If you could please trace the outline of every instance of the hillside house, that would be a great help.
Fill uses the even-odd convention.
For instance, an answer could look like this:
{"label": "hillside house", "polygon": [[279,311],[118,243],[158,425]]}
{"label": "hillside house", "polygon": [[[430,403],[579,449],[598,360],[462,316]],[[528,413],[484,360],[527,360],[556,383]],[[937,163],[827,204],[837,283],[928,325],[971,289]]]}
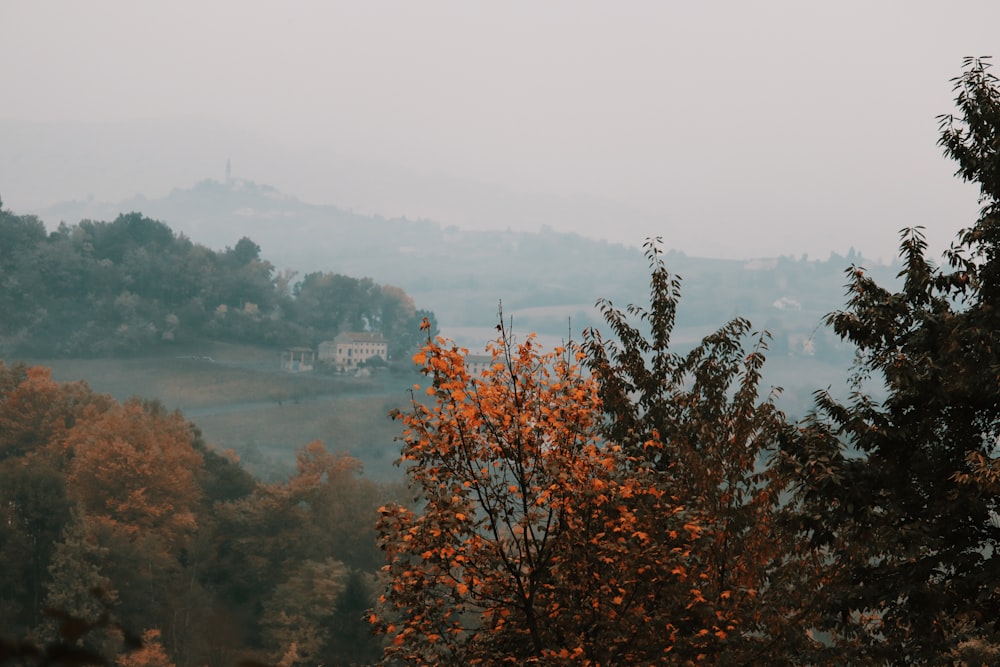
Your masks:
{"label": "hillside house", "polygon": [[492,367],[494,360],[492,355],[471,354],[465,356],[465,368],[470,377],[480,377],[484,371]]}
{"label": "hillside house", "polygon": [[381,333],[359,332],[344,332],[335,337],[332,341],[324,341],[318,345],[318,360],[334,367],[338,372],[351,372],[357,370],[361,364],[374,357],[378,357],[384,362],[388,362],[388,345]]}

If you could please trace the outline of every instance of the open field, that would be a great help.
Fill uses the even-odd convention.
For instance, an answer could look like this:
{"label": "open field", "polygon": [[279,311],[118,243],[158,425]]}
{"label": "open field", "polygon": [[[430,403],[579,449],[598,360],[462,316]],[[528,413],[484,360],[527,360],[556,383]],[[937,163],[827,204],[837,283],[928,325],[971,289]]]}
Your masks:
{"label": "open field", "polygon": [[312,373],[295,374],[279,371],[277,350],[210,342],[195,353],[112,359],[25,359],[26,364],[51,367],[54,378],[60,381],[84,380],[96,391],[110,394],[121,401],[132,396],[159,400],[170,409],[179,409],[199,428],[208,442],[221,449],[232,449],[239,453],[248,468],[263,478],[275,478],[293,470],[295,450],[314,440],[322,440],[329,450],[348,452],[363,462],[366,476],[383,481],[401,480],[401,472],[393,464],[400,450],[394,439],[401,429],[388,416],[389,410],[407,404],[414,377],[382,373],[370,378],[341,377]]}
{"label": "open field", "polygon": [[[195,350],[137,358],[95,359],[33,359],[26,362],[51,367],[55,379],[63,381],[85,380],[92,388],[121,400],[134,396],[159,400],[170,409],[180,409],[201,431],[207,441],[218,448],[236,450],[249,470],[266,480],[283,477],[293,470],[295,450],[315,440],[321,440],[331,452],[348,452],[364,464],[365,476],[382,481],[400,481],[402,473],[393,463],[399,455],[399,443],[394,440],[402,428],[388,417],[390,409],[404,407],[409,401],[408,389],[421,378],[415,375],[378,374],[369,378],[333,376],[316,373],[295,374],[278,371],[278,350],[257,347],[209,342]],[[775,385],[786,388],[778,404],[794,418],[802,417],[812,406],[812,392],[819,388],[843,386],[845,371],[815,358],[774,355],[766,362],[762,392]],[[456,332],[470,338],[489,333],[471,328]],[[541,342],[548,345],[561,343],[552,337]]]}
{"label": "open field", "polygon": [[207,440],[218,447],[237,451],[248,468],[263,477],[280,475],[285,466],[291,471],[295,450],[314,440],[321,440],[330,451],[349,453],[363,463],[366,477],[382,481],[400,480],[403,474],[393,464],[399,454],[399,444],[394,441],[401,428],[387,416],[392,407],[401,407],[407,399],[403,389],[381,393],[344,394],[296,403],[274,404],[256,409],[212,414],[193,418]]}

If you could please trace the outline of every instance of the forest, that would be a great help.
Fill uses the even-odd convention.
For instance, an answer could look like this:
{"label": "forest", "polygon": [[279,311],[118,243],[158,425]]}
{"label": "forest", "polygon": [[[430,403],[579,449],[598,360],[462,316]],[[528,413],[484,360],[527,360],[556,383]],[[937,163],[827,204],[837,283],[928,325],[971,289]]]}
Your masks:
{"label": "forest", "polygon": [[43,367],[0,366],[0,548],[5,566],[0,573],[0,626],[8,637],[32,637],[46,645],[81,638],[96,655],[116,656],[148,632],[142,651],[167,651],[172,664],[231,665],[254,654],[265,660],[296,647],[304,655],[335,655],[334,665],[372,660],[380,652],[362,617],[370,602],[380,564],[371,517],[380,503],[398,493],[358,477],[358,463],[348,456],[329,454],[319,442],[306,445],[298,452],[296,472],[284,483],[263,484],[246,472],[232,453],[213,450],[179,413],[167,413],[159,403],[136,400],[121,403],[90,390],[84,383],[55,383]]}
{"label": "forest", "polygon": [[[860,265],[845,266],[846,303],[826,318],[826,327],[855,351],[846,393],[817,388],[809,415],[791,420],[777,405],[778,392],[762,382],[771,335],[738,316],[683,349],[673,343],[682,286],[657,238],[646,242],[649,303],[622,305],[598,300],[603,321],[553,349],[512,330],[501,312],[490,367],[478,374],[466,368],[468,350],[441,336],[431,315],[404,309],[419,325],[399,346],[422,342],[412,359],[422,374],[408,406],[395,411],[405,485],[377,485],[362,477],[356,461],[313,442],[298,451],[296,471],[285,481],[263,483],[246,473],[235,455],[206,444],[195,425],[153,400],[116,401],[79,383],[56,383],[44,367],[0,365],[0,629],[0,663],[114,664],[129,667],[178,665],[740,665],[990,665],[1000,663],[1000,450],[1000,84],[986,59],[969,59],[954,81],[956,112],[940,117],[939,144],[961,178],[979,187],[981,211],[938,264],[931,260],[920,228],[901,230],[898,281],[882,285]],[[164,290],[141,314],[116,304],[143,273],[103,273],[134,253],[133,267],[156,265],[129,242],[101,245],[79,238],[134,220],[126,216],[110,226],[65,228],[45,240],[31,220],[6,218],[2,227],[35,251],[30,261],[0,250],[0,267],[19,265],[26,275],[59,248],[90,267],[86,297],[116,316],[114,344],[127,351],[137,321],[162,345],[169,313],[185,326],[209,327],[214,304],[278,315],[274,331],[318,332],[345,320],[302,320],[266,286],[277,285],[249,240],[213,260],[246,270],[230,293],[224,280]],[[1,299],[25,312],[3,334],[19,346],[59,325],[82,280],[71,273],[39,294],[6,278]],[[105,353],[96,330],[75,340],[73,352]],[[226,320],[218,327],[236,337],[251,334]],[[366,327],[384,317],[384,311],[357,315]],[[201,304],[193,317],[172,304]],[[164,247],[186,242],[160,231]]]}
{"label": "forest", "polygon": [[413,299],[398,287],[326,272],[309,272],[298,281],[295,270],[278,270],[260,255],[260,247],[246,236],[219,253],[174,233],[168,225],[136,213],[121,214],[111,222],[82,221],[72,226],[62,224],[50,235],[37,217],[14,215],[0,205],[0,323],[0,355],[100,356],[121,355],[180,346],[197,339],[229,340],[276,346],[314,346],[344,331],[372,331],[385,335],[392,356],[402,356],[419,346],[418,323],[434,314],[416,309]]}

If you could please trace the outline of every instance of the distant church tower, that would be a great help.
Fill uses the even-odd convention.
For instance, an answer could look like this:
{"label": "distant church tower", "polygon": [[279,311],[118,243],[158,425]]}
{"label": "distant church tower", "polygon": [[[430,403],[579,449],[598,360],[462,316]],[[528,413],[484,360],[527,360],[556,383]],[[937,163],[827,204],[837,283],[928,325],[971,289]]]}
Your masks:
{"label": "distant church tower", "polygon": [[231,182],[231,160],[227,159],[226,171],[225,176],[225,181],[227,184]]}

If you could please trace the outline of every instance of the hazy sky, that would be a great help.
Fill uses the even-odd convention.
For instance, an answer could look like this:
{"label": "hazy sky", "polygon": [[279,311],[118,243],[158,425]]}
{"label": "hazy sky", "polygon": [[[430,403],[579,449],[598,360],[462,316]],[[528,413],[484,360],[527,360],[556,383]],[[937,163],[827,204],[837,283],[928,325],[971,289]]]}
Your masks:
{"label": "hazy sky", "polygon": [[[553,211],[550,225],[636,243],[653,233],[690,254],[738,257],[842,251],[853,245],[874,257],[894,256],[899,227],[925,224],[934,247],[941,248],[976,214],[976,191],[957,182],[936,144],[938,115],[952,110],[951,82],[966,55],[987,55],[1000,50],[1000,2],[763,1],[759,2],[417,2],[174,1],[166,2],[1,0],[0,5],[1,120],[72,121],[85,133],[91,122],[188,122],[193,145],[221,147],[211,169],[192,158],[187,171],[166,170],[173,147],[144,136],[141,155],[72,181],[67,173],[87,166],[55,167],[59,152],[40,141],[37,156],[0,157],[0,191],[6,206],[15,210],[88,195],[107,200],[141,192],[152,197],[207,177],[219,178],[229,156],[240,176],[272,184],[299,198],[372,212],[426,216],[469,227],[496,225],[496,197],[511,196],[511,210]],[[99,164],[102,151],[119,156],[131,147],[102,143],[88,149]],[[394,174],[376,187],[364,184],[361,174]],[[607,219],[574,215],[590,201]],[[447,202],[433,193],[450,189],[466,196]]]}

